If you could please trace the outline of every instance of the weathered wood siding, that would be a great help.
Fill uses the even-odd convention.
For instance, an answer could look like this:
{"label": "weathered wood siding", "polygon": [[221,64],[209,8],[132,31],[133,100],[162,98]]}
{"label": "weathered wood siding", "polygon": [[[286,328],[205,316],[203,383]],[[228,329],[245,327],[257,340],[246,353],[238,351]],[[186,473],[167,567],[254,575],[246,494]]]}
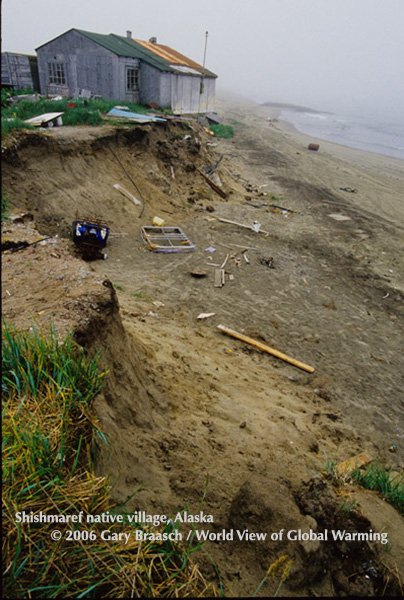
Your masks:
{"label": "weathered wood siding", "polygon": [[142,61],[140,71],[140,100],[142,104],[146,104],[150,102],[154,102],[163,108],[169,108],[176,114],[194,114],[198,112],[208,112],[214,110],[215,90],[215,79],[205,77],[203,81],[203,93],[200,95],[200,89],[201,77],[160,71]]}
{"label": "weathered wood siding", "polygon": [[36,57],[27,55],[7,52],[1,54],[2,61],[1,74],[1,86],[12,87],[19,90],[30,89],[39,91],[37,70],[38,70]]}
{"label": "weathered wood siding", "polygon": [[214,110],[215,86],[215,78],[203,78],[203,90],[201,94],[201,82],[202,78],[194,76],[181,74],[172,74],[172,97],[171,102],[173,114],[192,114],[200,112],[202,113]]}
{"label": "weathered wood siding", "polygon": [[127,57],[120,57],[76,31],[72,30],[45,45],[37,50],[41,93],[47,94],[49,89],[48,63],[57,63],[65,65],[66,83],[69,89],[69,95],[77,95],[78,90],[82,89],[87,90],[106,99],[124,101],[138,101],[138,94],[126,91],[126,67],[139,68],[139,60]]}

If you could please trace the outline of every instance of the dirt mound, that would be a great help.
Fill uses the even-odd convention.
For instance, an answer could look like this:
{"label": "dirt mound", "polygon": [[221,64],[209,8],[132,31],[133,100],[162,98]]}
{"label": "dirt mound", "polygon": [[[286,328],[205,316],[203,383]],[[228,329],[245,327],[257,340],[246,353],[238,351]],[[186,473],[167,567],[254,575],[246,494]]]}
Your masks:
{"label": "dirt mound", "polygon": [[[399,276],[399,228],[390,217],[379,219],[362,189],[349,200],[333,186],[342,163],[320,155],[309,159],[301,154],[301,147],[257,116],[255,123],[236,129],[235,140],[213,142],[194,121],[176,120],[154,126],[126,128],[64,128],[21,136],[4,154],[3,184],[14,206],[33,212],[38,230],[53,239],[3,256],[3,307],[5,318],[25,328],[34,317],[40,324],[53,320],[62,335],[72,325],[78,342],[92,349],[99,349],[110,376],[96,407],[110,445],[99,457],[99,472],[111,474],[116,501],[128,501],[128,509],[167,515],[186,506],[196,514],[201,508],[215,517],[211,532],[248,529],[269,534],[263,542],[209,541],[205,546],[219,568],[227,594],[252,595],[270,565],[285,554],[293,563],[281,593],[314,595],[381,594],[403,545],[395,540],[386,560],[380,543],[286,540],[286,531],[336,529],[369,530],[369,523],[379,531],[392,522],[396,531],[403,531],[402,518],[374,494],[348,489],[360,502],[361,512],[340,513],[341,499],[329,483],[303,485],[309,470],[320,470],[327,455],[345,459],[363,450],[401,464],[402,446],[391,456],[387,447],[402,436],[400,392],[403,387],[401,350],[402,280]],[[107,260],[85,263],[75,255],[69,229],[76,213],[103,216],[117,235],[110,238]],[[164,255],[148,252],[139,237],[139,225],[150,224],[155,215],[183,228],[197,249],[193,253]],[[317,368],[312,376],[216,331],[219,322],[243,332]],[[31,224],[7,224],[3,234],[13,242],[39,240]],[[202,167],[214,165],[225,155],[217,169],[227,199],[217,195],[201,173]],[[216,220],[216,215],[251,226],[257,219],[270,236]],[[225,287],[214,288],[214,272],[226,259]],[[132,204],[112,186],[118,182],[146,205]],[[354,186],[360,174],[346,169],[344,184]],[[200,563],[215,578],[213,565],[200,554]],[[197,321],[197,314],[210,311],[217,314],[205,321]],[[205,278],[191,278],[190,270],[206,270]],[[284,529],[284,540],[270,540],[270,535]],[[334,213],[348,217],[344,222],[329,216]],[[262,591],[275,591],[272,579]],[[392,194],[395,184],[385,177]]]}
{"label": "dirt mound", "polygon": [[[217,163],[218,157],[206,144],[207,133],[196,123],[191,124],[182,120],[174,120],[154,126],[143,126],[119,129],[107,126],[98,128],[88,127],[79,128],[67,127],[46,133],[30,132],[20,136],[17,141],[3,152],[3,183],[14,205],[32,212],[39,230],[45,234],[58,234],[69,237],[71,224],[77,213],[81,216],[101,216],[110,226],[114,232],[138,233],[140,213],[147,223],[157,210],[162,216],[184,214],[189,206],[188,201],[202,205],[210,202],[216,196],[197,169]],[[129,200],[113,187],[118,182],[140,201],[145,203],[144,210]]]}

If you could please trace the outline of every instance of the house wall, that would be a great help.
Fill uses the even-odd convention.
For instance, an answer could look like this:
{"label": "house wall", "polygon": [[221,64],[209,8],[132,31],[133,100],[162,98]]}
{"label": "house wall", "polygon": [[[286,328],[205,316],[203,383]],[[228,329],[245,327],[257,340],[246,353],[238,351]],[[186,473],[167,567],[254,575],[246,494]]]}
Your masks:
{"label": "house wall", "polygon": [[145,105],[152,102],[163,108],[170,108],[171,104],[171,89],[165,91],[166,85],[170,86],[170,81],[165,78],[166,73],[155,68],[142,61],[141,61],[139,78],[140,84],[140,103]]}
{"label": "house wall", "polygon": [[201,85],[201,77],[181,74],[172,74],[172,109],[174,114],[191,114],[208,112],[214,110],[215,88],[215,78],[203,78],[203,90],[202,94],[200,93]]}
{"label": "house wall", "polygon": [[36,58],[32,56],[6,52],[1,55],[2,62],[1,71],[1,85],[8,87],[12,87],[19,90],[32,89],[39,91]]}
{"label": "house wall", "polygon": [[139,60],[127,57],[120,57],[74,30],[72,30],[45,45],[37,50],[40,85],[42,95],[52,93],[53,86],[49,84],[48,67],[49,62],[65,64],[66,82],[68,89],[65,93],[70,96],[77,95],[80,89],[88,90],[109,100],[130,101],[139,102],[138,94],[132,92],[127,94],[126,87],[126,67],[139,68]]}
{"label": "house wall", "polygon": [[174,114],[194,114],[198,112],[208,112],[214,110],[215,90],[215,78],[204,78],[204,83],[203,92],[200,96],[200,89],[201,77],[160,71],[146,64],[142,60],[140,70],[140,102],[143,104],[154,102],[163,108],[170,108]]}

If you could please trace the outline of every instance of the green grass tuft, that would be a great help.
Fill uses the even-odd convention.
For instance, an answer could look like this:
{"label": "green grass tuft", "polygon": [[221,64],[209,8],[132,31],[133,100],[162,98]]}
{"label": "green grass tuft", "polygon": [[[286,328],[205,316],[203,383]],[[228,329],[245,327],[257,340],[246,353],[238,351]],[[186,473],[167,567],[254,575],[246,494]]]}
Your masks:
{"label": "green grass tuft", "polygon": [[216,137],[223,138],[230,138],[234,136],[234,129],[230,125],[214,124],[210,126],[210,130],[214,133]]}
{"label": "green grass tuft", "polygon": [[356,469],[351,476],[353,480],[366,489],[381,492],[385,499],[404,516],[404,473],[395,473],[377,461],[369,465],[366,470]]}

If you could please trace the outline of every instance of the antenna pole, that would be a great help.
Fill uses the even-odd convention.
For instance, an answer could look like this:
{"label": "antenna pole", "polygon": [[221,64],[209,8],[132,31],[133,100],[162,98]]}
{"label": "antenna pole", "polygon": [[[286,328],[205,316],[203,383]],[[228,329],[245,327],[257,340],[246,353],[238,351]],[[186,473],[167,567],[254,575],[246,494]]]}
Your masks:
{"label": "antenna pole", "polygon": [[206,57],[207,49],[208,35],[208,31],[206,31],[205,34],[205,44],[204,51],[203,66],[201,79],[200,84],[200,89],[198,105],[198,116],[200,112],[200,105],[201,97],[203,93],[204,89],[204,81],[205,69]]}

